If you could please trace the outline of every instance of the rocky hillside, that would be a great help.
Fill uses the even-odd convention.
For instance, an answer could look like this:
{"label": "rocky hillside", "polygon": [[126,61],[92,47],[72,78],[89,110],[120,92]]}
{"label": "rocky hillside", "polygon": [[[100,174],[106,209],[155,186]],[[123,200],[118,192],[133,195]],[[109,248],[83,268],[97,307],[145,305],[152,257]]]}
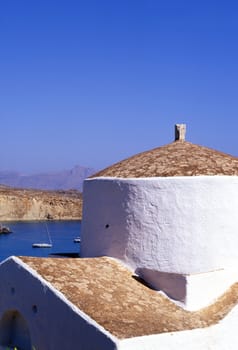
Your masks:
{"label": "rocky hillside", "polygon": [[82,213],[82,194],[78,191],[47,191],[23,189],[12,188],[5,186],[0,186],[0,222],[19,220],[72,220],[81,219]]}
{"label": "rocky hillside", "polygon": [[4,171],[0,171],[0,184],[9,186],[13,187],[24,188],[38,189],[51,190],[57,190],[64,189],[62,190],[76,189],[82,191],[83,180],[87,177],[95,173],[94,169],[78,165],[71,169],[58,172],[50,173],[42,173],[38,174],[30,175],[21,174],[17,172]]}

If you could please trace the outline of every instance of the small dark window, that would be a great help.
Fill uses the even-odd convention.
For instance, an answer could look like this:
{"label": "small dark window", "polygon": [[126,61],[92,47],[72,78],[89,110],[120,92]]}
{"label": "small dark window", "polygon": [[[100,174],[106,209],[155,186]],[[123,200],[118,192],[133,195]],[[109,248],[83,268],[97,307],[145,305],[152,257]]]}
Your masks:
{"label": "small dark window", "polygon": [[32,308],[33,313],[37,313],[38,309],[36,305],[33,305]]}

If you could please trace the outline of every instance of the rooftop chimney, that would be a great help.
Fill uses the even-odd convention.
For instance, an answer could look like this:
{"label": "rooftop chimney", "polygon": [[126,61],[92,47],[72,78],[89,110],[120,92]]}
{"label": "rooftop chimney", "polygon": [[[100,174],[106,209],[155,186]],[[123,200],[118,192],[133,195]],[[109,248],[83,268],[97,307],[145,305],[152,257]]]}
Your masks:
{"label": "rooftop chimney", "polygon": [[175,141],[185,141],[186,128],[186,124],[176,124],[175,127]]}

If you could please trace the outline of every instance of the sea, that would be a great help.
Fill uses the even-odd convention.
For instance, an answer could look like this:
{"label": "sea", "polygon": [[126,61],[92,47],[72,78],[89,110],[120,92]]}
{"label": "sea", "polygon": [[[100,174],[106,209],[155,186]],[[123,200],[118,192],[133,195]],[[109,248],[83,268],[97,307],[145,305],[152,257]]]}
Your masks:
{"label": "sea", "polygon": [[[7,226],[11,229],[12,233],[4,234],[0,234],[0,262],[13,255],[16,256],[26,256],[49,257],[60,257],[64,258],[71,257],[79,257],[80,253],[80,242],[74,242],[75,238],[79,238],[81,230],[81,221],[51,221],[47,221],[7,222],[8,223],[1,222],[1,224]],[[52,248],[33,248],[33,243],[52,243]]]}

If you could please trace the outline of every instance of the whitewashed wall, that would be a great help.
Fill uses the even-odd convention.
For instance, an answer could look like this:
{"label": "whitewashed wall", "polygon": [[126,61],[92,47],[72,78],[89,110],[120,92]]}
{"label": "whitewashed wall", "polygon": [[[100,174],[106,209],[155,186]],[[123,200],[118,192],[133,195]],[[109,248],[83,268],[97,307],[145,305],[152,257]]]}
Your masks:
{"label": "whitewashed wall", "polygon": [[196,177],[178,177],[134,179],[102,178],[89,179],[85,181],[83,195],[84,201],[82,231],[81,253],[83,257],[91,257],[105,255],[119,259],[134,269],[143,268],[165,272],[187,274],[205,272],[221,268],[230,264],[232,260],[238,260],[238,177],[224,176],[198,176]]}
{"label": "whitewashed wall", "polygon": [[210,272],[186,275],[182,274],[176,274],[144,269],[137,269],[136,273],[150,285],[154,289],[158,291],[162,291],[169,299],[185,309],[192,311],[201,309],[213,303],[223,294],[229,289],[229,287],[238,281],[238,264],[236,263],[235,265],[225,269],[214,270]]}
{"label": "whitewashed wall", "polygon": [[[0,346],[6,350],[7,333],[11,323],[4,322],[6,313],[17,311],[25,321],[23,327],[18,323],[13,335],[16,342],[17,348],[26,349],[31,349],[33,345],[36,350],[76,349],[81,350],[114,350],[116,347],[117,340],[104,329],[67,300],[61,293],[56,290],[32,269],[17,258],[13,257],[0,264]],[[22,328],[27,324],[30,337],[28,340],[22,338]],[[12,334],[13,330],[10,329]]]}

